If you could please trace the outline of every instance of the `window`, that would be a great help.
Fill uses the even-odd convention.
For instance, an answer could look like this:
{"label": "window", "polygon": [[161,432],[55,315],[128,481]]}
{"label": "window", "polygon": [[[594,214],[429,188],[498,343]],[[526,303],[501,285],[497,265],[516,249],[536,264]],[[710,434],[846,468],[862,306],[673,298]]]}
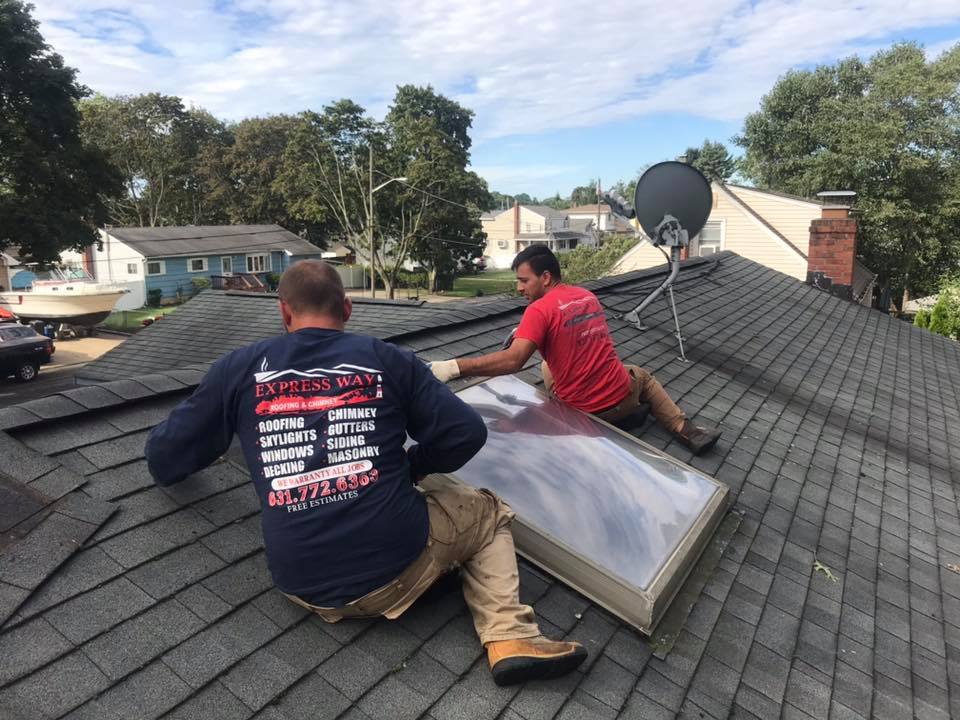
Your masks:
{"label": "window", "polygon": [[502,250],[504,250],[508,249],[509,245],[508,241],[506,240],[499,240],[498,243],[498,248]]}
{"label": "window", "polygon": [[127,271],[128,275],[138,275],[137,264],[133,263],[127,263]]}
{"label": "window", "polygon": [[208,268],[208,262],[207,258],[189,258],[187,261],[187,266],[188,272],[205,272]]}
{"label": "window", "polygon": [[224,275],[228,275],[232,274],[232,257],[228,256],[221,257],[221,270]]}
{"label": "window", "polygon": [[722,222],[718,221],[709,221],[691,243],[690,256],[706,256],[722,251],[722,239],[723,231]]}
{"label": "window", "polygon": [[146,265],[146,275],[149,276],[161,275],[165,274],[165,261],[160,260],[158,261],[148,261]]}
{"label": "window", "polygon": [[726,507],[728,489],[719,482],[616,429],[555,400],[513,376],[496,377],[462,390],[457,395],[478,411],[486,424],[489,439],[477,455],[454,475],[428,477],[428,486],[458,481],[497,492],[518,514],[513,526],[518,551],[642,631],[650,634],[721,520]]}
{"label": "window", "polygon": [[270,264],[269,255],[265,254],[253,254],[246,257],[247,272],[255,273],[260,272],[265,272],[270,270]]}
{"label": "window", "polygon": [[32,328],[15,326],[15,327],[0,329],[0,340],[12,340],[21,338],[38,336],[37,334]]}

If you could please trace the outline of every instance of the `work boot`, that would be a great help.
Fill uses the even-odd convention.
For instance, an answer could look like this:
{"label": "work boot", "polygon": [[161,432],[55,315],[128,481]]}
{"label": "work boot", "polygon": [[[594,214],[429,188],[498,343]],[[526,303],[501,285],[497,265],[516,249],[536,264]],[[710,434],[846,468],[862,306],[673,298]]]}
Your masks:
{"label": "work boot", "polygon": [[673,433],[676,438],[696,455],[701,455],[713,447],[721,436],[721,431],[716,429],[708,429],[698,426],[692,424],[689,419],[685,419],[681,430]]}
{"label": "work boot", "polygon": [[502,686],[518,684],[533,680],[541,680],[559,677],[576,669],[587,658],[587,651],[581,644],[574,642],[554,642],[542,636],[538,637],[490,642],[486,644],[487,655],[494,681],[498,685]]}

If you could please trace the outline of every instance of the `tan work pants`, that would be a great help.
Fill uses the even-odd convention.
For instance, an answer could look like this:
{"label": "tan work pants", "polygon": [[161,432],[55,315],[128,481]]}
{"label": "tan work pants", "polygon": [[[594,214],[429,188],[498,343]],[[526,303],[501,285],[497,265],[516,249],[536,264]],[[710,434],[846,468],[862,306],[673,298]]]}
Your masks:
{"label": "tan work pants", "polygon": [[[686,417],[682,410],[675,404],[658,381],[648,372],[639,366],[623,364],[631,378],[630,388],[626,396],[617,405],[592,414],[608,422],[614,422],[629,415],[642,403],[648,403],[655,418],[667,429],[671,431],[678,430]],[[541,365],[545,388],[552,395],[553,377],[545,360]]]}
{"label": "tan work pants", "polygon": [[298,597],[287,595],[290,600],[314,612],[324,620],[333,623],[345,618],[376,617],[397,618],[441,576],[456,567],[461,567],[464,597],[472,614],[476,631],[483,644],[493,641],[534,637],[540,634],[532,607],[520,603],[518,567],[510,524],[514,514],[510,507],[492,492],[463,486],[452,486],[425,492],[430,525],[427,545],[421,555],[392,582],[341,608],[325,608],[311,605]]}

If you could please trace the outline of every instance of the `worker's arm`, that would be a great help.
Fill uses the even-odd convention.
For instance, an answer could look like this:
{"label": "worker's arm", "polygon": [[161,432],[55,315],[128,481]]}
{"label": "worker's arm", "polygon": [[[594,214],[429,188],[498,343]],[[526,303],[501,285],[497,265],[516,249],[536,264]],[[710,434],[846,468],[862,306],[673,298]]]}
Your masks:
{"label": "worker's arm", "polygon": [[171,485],[208,466],[228,450],[234,434],[234,415],[223,380],[231,376],[227,370],[228,356],[217,361],[210,369],[192,395],[173,410],[166,420],[152,430],[146,444],[145,453],[150,473],[158,485],[165,486]]}
{"label": "worker's arm", "polygon": [[436,377],[444,382],[460,377],[477,376],[488,377],[512,374],[518,372],[530,358],[538,347],[528,339],[515,339],[510,346],[506,349],[473,358],[462,358],[455,360],[435,362],[431,364],[431,369]]}
{"label": "worker's arm", "polygon": [[380,350],[391,356],[385,366],[399,368],[398,383],[402,387],[404,406],[407,410],[407,433],[418,443],[408,449],[408,458],[411,468],[411,476],[418,479],[433,472],[451,472],[460,468],[476,454],[486,441],[487,433],[486,426],[477,412],[455,395],[432,375],[430,369],[412,353],[384,344]]}

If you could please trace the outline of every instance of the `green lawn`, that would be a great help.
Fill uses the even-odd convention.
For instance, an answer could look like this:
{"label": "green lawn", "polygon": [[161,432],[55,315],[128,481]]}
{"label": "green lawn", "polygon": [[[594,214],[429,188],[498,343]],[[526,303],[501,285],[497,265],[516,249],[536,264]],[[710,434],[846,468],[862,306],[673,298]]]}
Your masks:
{"label": "green lawn", "polygon": [[444,295],[459,297],[476,297],[478,289],[482,291],[483,295],[493,295],[501,293],[515,291],[516,285],[515,273],[509,270],[497,271],[490,270],[478,274],[459,277],[455,279],[453,290],[445,292]]}
{"label": "green lawn", "polygon": [[162,315],[170,315],[176,310],[178,306],[166,306],[162,308],[146,308],[135,310],[113,312],[101,325],[106,329],[110,329],[125,332],[136,332],[144,327],[142,321],[147,318],[155,318]]}

